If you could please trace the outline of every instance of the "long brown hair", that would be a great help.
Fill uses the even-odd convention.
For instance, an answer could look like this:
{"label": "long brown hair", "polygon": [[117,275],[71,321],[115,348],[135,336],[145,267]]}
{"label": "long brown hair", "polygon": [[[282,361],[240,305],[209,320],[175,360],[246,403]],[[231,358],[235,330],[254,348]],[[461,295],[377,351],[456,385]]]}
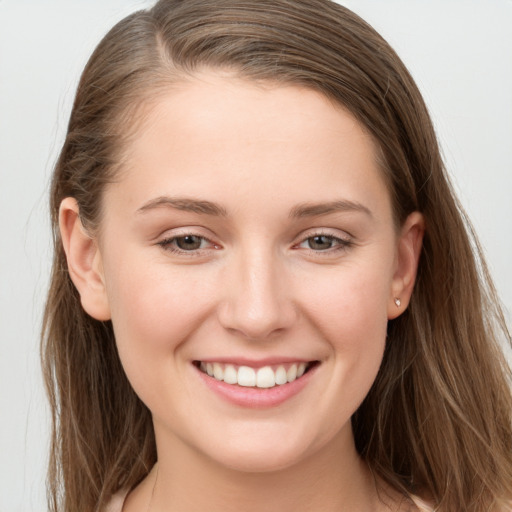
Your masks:
{"label": "long brown hair", "polygon": [[371,134],[378,145],[380,164],[388,182],[397,224],[413,211],[423,212],[427,227],[415,289],[408,310],[389,324],[387,346],[381,369],[370,392],[352,419],[357,449],[376,475],[407,495],[427,495],[439,511],[498,511],[512,498],[512,404],[509,369],[499,345],[512,342],[475,235],[454,195],[444,169],[433,127],[420,93],[402,62],[382,37],[351,11],[327,0],[160,0],[151,10],[135,12],[116,25],[99,44],[83,72],[72,111],[67,134],[52,180],[51,205],[55,251],[51,283],[44,319],[42,358],[53,415],[53,431],[49,472],[49,499],[51,511],[100,511],[116,491],[136,485],[147,474],[157,457],[150,413],[131,388],[121,367],[110,322],[99,322],[86,315],[68,273],[57,222],[61,200],[70,195],[78,201],[82,221],[93,233],[101,221],[103,187],[114,180],[140,106],[173,83],[203,67],[230,69],[248,80],[268,80],[313,88],[350,111]]}

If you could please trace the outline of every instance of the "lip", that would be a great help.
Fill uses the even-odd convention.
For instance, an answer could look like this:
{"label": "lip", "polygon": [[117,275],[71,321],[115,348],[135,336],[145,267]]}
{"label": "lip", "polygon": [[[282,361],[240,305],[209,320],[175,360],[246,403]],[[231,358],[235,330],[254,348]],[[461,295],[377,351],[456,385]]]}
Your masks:
{"label": "lip", "polygon": [[219,358],[209,358],[199,360],[205,363],[212,363],[231,364],[237,366],[248,366],[257,369],[266,366],[271,366],[286,365],[296,363],[309,363],[313,360],[304,359],[290,358],[276,357],[260,359],[252,359],[240,357],[223,357]]}
{"label": "lip", "polygon": [[[298,394],[310,382],[320,365],[319,362],[316,362],[304,375],[292,382],[270,388],[255,388],[229,384],[218,380],[202,372],[196,365],[192,365],[198,376],[207,387],[223,399],[235,405],[246,408],[261,409],[275,407],[287,401]],[[220,359],[215,359],[216,362],[224,362],[227,364],[245,364],[254,368],[275,364],[283,364],[286,362],[302,362],[302,360],[283,360],[267,359],[256,362],[244,360],[237,358],[236,360]],[[204,362],[211,362],[208,360],[200,360]],[[303,360],[303,362],[312,362]]]}

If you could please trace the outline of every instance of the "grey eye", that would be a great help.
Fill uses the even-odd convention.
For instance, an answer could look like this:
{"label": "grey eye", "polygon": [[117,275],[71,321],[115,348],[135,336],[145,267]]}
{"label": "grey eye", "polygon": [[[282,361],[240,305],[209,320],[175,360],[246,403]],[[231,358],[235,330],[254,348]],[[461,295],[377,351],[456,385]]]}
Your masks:
{"label": "grey eye", "polygon": [[329,249],[333,247],[334,243],[334,238],[330,236],[322,235],[316,235],[318,236],[311,237],[306,240],[310,249],[320,251]]}
{"label": "grey eye", "polygon": [[201,248],[204,238],[194,235],[188,235],[184,236],[175,238],[175,243],[178,248],[185,251],[191,251],[196,250]]}

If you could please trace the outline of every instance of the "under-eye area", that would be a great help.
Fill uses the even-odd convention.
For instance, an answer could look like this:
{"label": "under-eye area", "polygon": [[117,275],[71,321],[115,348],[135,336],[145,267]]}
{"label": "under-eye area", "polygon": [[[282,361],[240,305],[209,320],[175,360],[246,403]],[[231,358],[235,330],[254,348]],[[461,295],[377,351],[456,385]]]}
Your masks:
{"label": "under-eye area", "polygon": [[243,365],[227,364],[219,362],[210,362],[194,361],[194,365],[202,372],[215,379],[226,383],[245,387],[272,388],[276,386],[281,386],[295,381],[307,373],[313,368],[321,363],[317,361],[289,363],[277,365],[269,365],[257,368]]}

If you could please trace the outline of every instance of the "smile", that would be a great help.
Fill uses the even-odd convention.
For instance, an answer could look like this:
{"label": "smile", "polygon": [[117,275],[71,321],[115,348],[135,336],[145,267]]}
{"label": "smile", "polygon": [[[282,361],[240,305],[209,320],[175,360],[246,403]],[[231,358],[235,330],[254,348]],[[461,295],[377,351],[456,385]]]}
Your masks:
{"label": "smile", "polygon": [[246,387],[261,388],[266,389],[291,383],[303,376],[317,362],[303,362],[289,363],[272,366],[269,365],[258,368],[242,365],[226,364],[218,362],[204,362],[198,361],[194,362],[200,371],[217,380],[228,384]]}

